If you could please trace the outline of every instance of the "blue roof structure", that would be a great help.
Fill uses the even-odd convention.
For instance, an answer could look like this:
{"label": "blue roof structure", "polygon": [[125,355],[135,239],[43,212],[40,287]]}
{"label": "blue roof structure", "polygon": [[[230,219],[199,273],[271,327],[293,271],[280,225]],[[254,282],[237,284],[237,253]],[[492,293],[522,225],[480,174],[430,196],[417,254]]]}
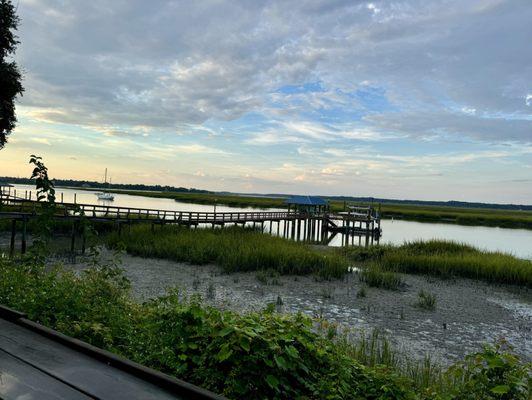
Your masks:
{"label": "blue roof structure", "polygon": [[329,205],[327,201],[319,197],[313,196],[292,196],[284,201],[287,204],[306,205],[315,206],[324,206]]}

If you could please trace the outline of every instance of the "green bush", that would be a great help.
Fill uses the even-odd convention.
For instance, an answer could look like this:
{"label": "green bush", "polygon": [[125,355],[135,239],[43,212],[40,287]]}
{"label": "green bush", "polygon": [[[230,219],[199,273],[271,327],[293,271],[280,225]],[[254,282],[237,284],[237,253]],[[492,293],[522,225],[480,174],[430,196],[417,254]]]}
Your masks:
{"label": "green bush", "polygon": [[529,400],[531,395],[531,388],[532,380],[530,364],[521,364],[516,356],[511,353],[511,348],[506,342],[499,342],[494,346],[486,345],[483,351],[466,356],[465,361],[457,364],[448,370],[447,376],[452,385],[451,396],[452,400],[474,400],[478,399],[491,400]]}

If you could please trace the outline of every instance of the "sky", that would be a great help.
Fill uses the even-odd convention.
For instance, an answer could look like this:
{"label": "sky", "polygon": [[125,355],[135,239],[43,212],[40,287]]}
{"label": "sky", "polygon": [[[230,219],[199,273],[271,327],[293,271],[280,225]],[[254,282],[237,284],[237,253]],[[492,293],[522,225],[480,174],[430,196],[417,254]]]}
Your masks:
{"label": "sky", "polygon": [[0,175],[29,176],[29,154],[42,155],[53,177],[102,181],[105,167],[114,182],[159,184],[238,192],[368,196],[404,199],[453,200],[532,204],[532,2],[528,0],[413,0],[393,1],[293,0],[265,1],[77,0],[18,0],[20,46],[15,57],[24,72],[25,95],[17,102],[18,125],[0,156]]}

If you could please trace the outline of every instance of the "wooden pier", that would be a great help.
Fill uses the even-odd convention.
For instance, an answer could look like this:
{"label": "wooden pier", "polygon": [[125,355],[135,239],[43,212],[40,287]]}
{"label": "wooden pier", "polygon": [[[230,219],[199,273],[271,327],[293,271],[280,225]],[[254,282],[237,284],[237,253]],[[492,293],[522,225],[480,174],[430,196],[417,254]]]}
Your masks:
{"label": "wooden pier", "polygon": [[[271,234],[294,240],[328,245],[339,234],[342,238],[342,245],[369,245],[379,240],[381,233],[379,212],[374,207],[346,206],[346,212],[330,213],[327,207],[305,208],[288,206],[288,211],[200,212],[124,207],[108,205],[70,203],[59,201],[55,203],[54,219],[72,222],[72,248],[73,250],[76,231],[75,225],[83,218],[93,221],[115,224],[120,234],[122,227],[137,223],[149,223],[153,226],[171,224],[191,227],[208,226],[212,227],[232,225],[249,226]],[[21,223],[21,253],[26,251],[27,227],[28,222],[42,214],[44,203],[27,198],[20,198],[4,193],[0,197],[0,220],[11,220],[11,238],[10,249],[12,254],[14,250],[17,225]]]}

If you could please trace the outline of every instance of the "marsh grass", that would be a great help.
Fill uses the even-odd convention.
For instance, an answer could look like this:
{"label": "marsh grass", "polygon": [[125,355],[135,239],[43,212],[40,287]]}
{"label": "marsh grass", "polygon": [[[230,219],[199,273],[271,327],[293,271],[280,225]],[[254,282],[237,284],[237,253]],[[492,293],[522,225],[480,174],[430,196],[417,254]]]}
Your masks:
{"label": "marsh grass", "polygon": [[435,310],[436,306],[436,299],[435,295],[425,291],[421,289],[418,293],[418,299],[416,303],[416,306],[423,309],[428,310]]}
{"label": "marsh grass", "polygon": [[495,283],[505,283],[532,287],[532,261],[517,258],[509,254],[497,252],[485,252],[468,245],[449,241],[433,240],[408,242],[400,246],[378,246],[371,250],[353,248],[341,251],[351,260],[377,264],[384,270],[389,271],[432,275],[446,278],[461,277],[483,280]]}
{"label": "marsh grass", "polygon": [[375,264],[363,269],[359,275],[361,282],[364,282],[367,286],[380,288],[390,290],[397,290],[404,284],[400,276],[393,272],[383,270],[377,265]]}
{"label": "marsh grass", "polygon": [[166,226],[152,232],[149,227],[139,225],[132,228],[130,233],[125,233],[121,237],[114,233],[106,237],[106,242],[109,246],[117,248],[123,247],[128,253],[144,257],[162,258],[180,262],[187,262],[198,265],[213,263],[220,265],[226,273],[241,271],[275,271],[280,275],[292,274],[296,275],[315,274],[323,278],[341,278],[347,271],[347,260],[337,254],[321,253],[303,244],[261,233],[251,229],[236,227],[220,229],[190,229],[183,227]]}
{"label": "marsh grass", "polygon": [[257,272],[256,277],[258,281],[264,285],[281,285],[280,279],[280,275],[276,270],[272,269],[267,269],[269,270],[261,270]]}

